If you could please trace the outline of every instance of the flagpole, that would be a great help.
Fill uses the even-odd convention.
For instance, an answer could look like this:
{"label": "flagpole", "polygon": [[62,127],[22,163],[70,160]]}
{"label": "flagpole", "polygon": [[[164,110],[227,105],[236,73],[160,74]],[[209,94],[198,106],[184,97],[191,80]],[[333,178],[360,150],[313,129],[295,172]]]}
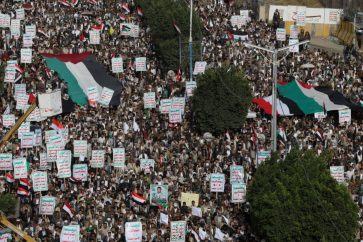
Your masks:
{"label": "flagpole", "polygon": [[190,68],[189,66],[190,72],[190,81],[194,80],[193,79],[193,74],[192,51],[192,25],[193,9],[193,0],[190,0],[190,27],[189,44],[189,60]]}
{"label": "flagpole", "polygon": [[182,45],[181,38],[181,34],[179,34],[179,67],[181,67],[182,57],[182,49],[181,51]]}

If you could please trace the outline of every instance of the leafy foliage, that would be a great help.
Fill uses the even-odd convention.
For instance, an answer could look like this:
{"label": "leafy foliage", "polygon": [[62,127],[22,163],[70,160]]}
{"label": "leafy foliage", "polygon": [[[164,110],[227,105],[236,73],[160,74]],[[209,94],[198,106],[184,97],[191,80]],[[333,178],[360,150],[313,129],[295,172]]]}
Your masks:
{"label": "leafy foliage", "polygon": [[[175,22],[181,31],[182,41],[184,43],[188,42],[189,38],[189,25],[190,11],[186,1],[162,0],[137,0],[136,3],[142,7],[144,14],[144,20],[151,30],[151,35],[157,52],[166,71],[178,69],[179,63],[179,35],[172,24]],[[201,42],[202,37],[200,19],[194,10],[193,15],[193,41]],[[185,68],[188,64],[187,45],[183,45],[183,59],[182,68]],[[197,60],[197,56],[200,51],[200,44],[193,44],[193,51],[194,61]]]}
{"label": "leafy foliage", "polygon": [[272,242],[276,241],[340,241],[345,242],[354,240],[358,227],[358,209],[345,186],[337,183],[330,175],[325,164],[332,158],[327,153],[317,157],[313,152],[305,152],[294,150],[287,157],[284,161],[277,161],[276,157],[259,167],[253,179],[247,198],[251,205],[251,218],[253,230],[262,238]]}
{"label": "leafy foliage", "polygon": [[240,129],[244,123],[248,112],[248,108],[251,102],[251,92],[243,72],[231,67],[228,71],[226,67],[208,70],[202,75],[198,76],[197,80],[197,88],[192,99],[192,105],[195,123],[199,132],[210,132],[216,134],[223,132],[228,129],[235,130]]}
{"label": "leafy foliage", "polygon": [[11,214],[15,212],[16,202],[16,200],[13,194],[7,193],[5,194],[1,194],[0,197],[0,210],[6,214],[6,215]]}

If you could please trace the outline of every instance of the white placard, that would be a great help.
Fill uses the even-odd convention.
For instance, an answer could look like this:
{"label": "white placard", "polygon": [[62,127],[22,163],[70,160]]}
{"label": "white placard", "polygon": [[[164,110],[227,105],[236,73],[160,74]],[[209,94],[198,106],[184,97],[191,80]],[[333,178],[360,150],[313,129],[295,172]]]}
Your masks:
{"label": "white placard", "polygon": [[21,148],[33,148],[35,135],[34,136],[34,132],[25,132],[27,133],[23,133],[21,139]]}
{"label": "white placard", "polygon": [[29,99],[28,95],[19,95],[18,97],[17,95],[16,102],[16,109],[18,110],[22,110],[26,109],[28,105],[28,101]]}
{"label": "white placard", "polygon": [[330,173],[333,178],[338,182],[341,183],[345,182],[344,171],[344,166],[330,166]]}
{"label": "white placard", "polygon": [[57,131],[55,130],[46,130],[45,133],[45,143],[49,143],[49,138],[52,136],[57,134]]}
{"label": "white placard", "polygon": [[59,145],[49,144],[49,142],[46,146],[47,150],[47,156],[48,162],[53,162],[57,161],[57,152],[63,149],[61,148],[63,147],[57,146]]}
{"label": "white placard", "polygon": [[242,165],[231,165],[230,168],[230,183],[233,184],[239,184],[244,182],[244,169]]}
{"label": "white placard", "polygon": [[25,12],[24,8],[19,8],[21,9],[16,9],[16,19],[23,20],[25,19]]}
{"label": "white placard", "polygon": [[145,173],[150,173],[152,167],[153,170],[154,168],[155,163],[154,159],[140,159],[140,167],[142,171],[143,169]]}
{"label": "white placard", "polygon": [[35,129],[34,136],[35,136],[34,139],[34,146],[37,147],[42,145],[42,133],[41,129]]}
{"label": "white placard", "polygon": [[100,31],[98,30],[90,30],[89,32],[90,40],[90,44],[94,44],[96,45],[100,44]]}
{"label": "white placard", "polygon": [[186,84],[186,93],[188,97],[194,96],[193,95],[194,89],[198,88],[197,87],[197,83],[194,81],[187,81]]}
{"label": "white placard", "polygon": [[21,58],[20,62],[23,63],[28,64],[32,63],[32,49],[28,48],[22,48],[21,51]]}
{"label": "white placard", "polygon": [[237,27],[237,28],[241,28],[244,25],[246,25],[246,18],[242,17],[244,16],[238,15],[233,15],[230,20],[232,27],[238,26]]}
{"label": "white placard", "polygon": [[6,14],[0,14],[0,28],[10,28],[11,24],[11,19],[10,15]]}
{"label": "white placard", "polygon": [[113,166],[116,168],[124,168],[125,166],[125,148],[113,148]]}
{"label": "white placard", "polygon": [[123,61],[122,57],[116,57],[111,59],[112,67],[112,72],[115,73],[119,73],[124,72],[123,67]]}
{"label": "white placard", "polygon": [[339,110],[339,124],[343,126],[347,124],[348,125],[352,124],[351,123],[351,109],[345,109],[343,110]]}
{"label": "white placard", "polygon": [[285,28],[277,28],[276,31],[276,40],[279,41],[286,41],[286,32]]}
{"label": "white placard", "polygon": [[39,169],[42,170],[47,170],[49,167],[48,162],[47,153],[39,153],[39,163],[40,161]]}
{"label": "white placard", "polygon": [[319,119],[323,119],[327,117],[327,114],[324,112],[316,112],[318,113],[314,113],[314,118]]}
{"label": "white placard", "polygon": [[85,181],[87,181],[88,173],[88,168],[87,164],[74,164],[73,167],[73,173],[72,173],[74,178],[78,180]]}
{"label": "white placard", "polygon": [[23,123],[22,123],[18,129],[18,138],[20,139],[22,138],[22,134],[25,133],[31,132],[30,131],[30,122],[25,122]]}
{"label": "white placard", "polygon": [[0,153],[0,170],[13,170],[12,161],[12,154],[10,153]]}
{"label": "white placard", "polygon": [[14,177],[15,179],[26,178],[27,178],[28,174],[28,170],[26,158],[16,158],[18,159],[13,159]]}
{"label": "white placard", "polygon": [[225,175],[222,173],[212,173],[210,177],[210,191],[213,192],[224,192],[225,182]]}
{"label": "white placard", "polygon": [[24,34],[23,37],[23,46],[24,48],[31,47],[32,47],[33,43],[33,36],[30,34]]}
{"label": "white placard", "polygon": [[11,19],[11,24],[10,28],[11,32],[11,36],[14,36],[17,40],[21,34],[20,28],[21,24],[19,19]]}
{"label": "white placard", "polygon": [[90,162],[90,166],[93,168],[102,168],[104,167],[105,159],[105,151],[103,150],[92,150],[92,158]]}
{"label": "white placard", "polygon": [[14,69],[12,69],[8,67],[6,67],[5,70],[5,75],[4,82],[13,83],[15,82],[16,72],[16,70]]}
{"label": "white placard", "polygon": [[141,222],[126,222],[125,225],[125,232],[126,242],[141,242],[142,240],[142,226]]}
{"label": "white placard", "polygon": [[299,26],[305,26],[306,12],[306,7],[298,7],[297,11],[296,20],[296,25]]}
{"label": "white placard", "polygon": [[74,148],[74,149],[73,153],[74,157],[81,157],[79,156],[87,157],[87,141],[85,140],[74,140],[73,144]]}
{"label": "white placard", "polygon": [[139,26],[134,24],[128,23],[121,23],[120,26],[121,35],[124,36],[128,36],[136,38],[140,36],[139,35],[140,30]]}
{"label": "white placard", "polygon": [[170,224],[170,242],[183,242],[185,241],[186,231],[186,221],[172,221]]}
{"label": "white placard", "polygon": [[298,39],[298,32],[299,34],[298,30],[298,26],[294,25],[291,25],[290,28],[290,39]]}
{"label": "white placard", "polygon": [[236,184],[232,184],[231,201],[233,203],[241,203],[246,201],[246,184],[244,183],[234,183]]}
{"label": "white placard", "polygon": [[146,71],[146,57],[137,57],[136,59],[135,57],[135,61],[136,71],[138,72],[142,72]]}
{"label": "white placard", "polygon": [[197,61],[196,60],[195,65],[193,73],[195,75],[199,74],[203,74],[204,73],[206,68],[207,62],[203,61]]}
{"label": "white placard", "polygon": [[47,172],[36,171],[31,174],[32,184],[32,185],[34,192],[37,192],[48,191],[48,179]]}
{"label": "white placard", "polygon": [[60,242],[79,242],[80,240],[80,226],[78,225],[69,225],[67,226],[63,226],[62,229],[60,238]]}
{"label": "white placard", "polygon": [[171,109],[177,109],[181,110],[181,114],[184,114],[185,106],[185,98],[183,97],[174,97],[173,96],[172,101]]}
{"label": "white placard", "polygon": [[58,173],[57,174],[58,178],[67,178],[71,177],[71,161],[63,160],[61,160],[57,159],[56,161],[57,169]]}
{"label": "white placard", "polygon": [[56,202],[56,201],[55,197],[49,196],[41,196],[40,200],[39,213],[39,214],[44,215],[53,215],[54,213]]}
{"label": "white placard", "polygon": [[[293,45],[295,46],[291,46],[289,49],[290,52],[293,53],[298,53],[299,51],[299,45]],[[299,40],[297,39],[291,39],[290,37],[289,41],[289,45],[291,45],[299,43]]]}
{"label": "white placard", "polygon": [[156,105],[155,92],[146,92],[148,93],[144,93],[143,99],[144,103],[144,109],[151,109],[156,108]]}
{"label": "white placard", "polygon": [[25,26],[25,33],[28,34],[30,34],[34,39],[36,36],[36,25],[29,25]]}
{"label": "white placard", "polygon": [[10,127],[14,125],[15,123],[15,115],[11,114],[7,114],[9,115],[2,115],[2,123],[4,127]]}
{"label": "white placard", "polygon": [[271,151],[269,150],[261,150],[256,153],[257,157],[256,159],[257,161],[257,166],[258,166],[264,162],[265,160],[269,159],[271,155]]}
{"label": "white placard", "polygon": [[99,102],[101,104],[104,106],[108,106],[113,96],[114,92],[113,90],[106,87],[103,87],[101,95]]}
{"label": "white placard", "polygon": [[71,162],[72,156],[72,154],[70,150],[58,150],[57,153],[57,160],[65,160],[69,162]]}
{"label": "white placard", "polygon": [[160,105],[159,109],[162,114],[168,114],[170,109],[171,109],[172,101],[172,99],[161,99],[160,101]]}
{"label": "white placard", "polygon": [[181,123],[182,121],[182,114],[180,109],[173,109],[173,108],[169,110],[169,123]]}

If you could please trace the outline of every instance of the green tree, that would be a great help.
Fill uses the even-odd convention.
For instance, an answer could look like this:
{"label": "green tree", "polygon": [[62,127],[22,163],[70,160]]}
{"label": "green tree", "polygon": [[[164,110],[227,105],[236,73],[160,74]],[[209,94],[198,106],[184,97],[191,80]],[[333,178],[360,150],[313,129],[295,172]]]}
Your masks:
{"label": "green tree", "polygon": [[352,199],[347,189],[344,185],[337,183],[331,176],[326,166],[327,162],[332,158],[329,154],[324,154],[320,156],[315,155],[312,151],[306,152],[293,150],[284,161],[277,161],[276,156],[259,167],[252,181],[252,184],[247,194],[247,198],[251,205],[251,219],[253,231],[262,238],[268,241],[274,242],[287,241],[331,241],[342,242],[355,241],[354,238],[359,227],[358,222],[358,208]]}
{"label": "green tree", "polygon": [[198,76],[197,81],[197,87],[192,98],[192,105],[193,117],[197,130],[201,132],[210,132],[216,134],[223,132],[227,129],[236,130],[241,128],[245,121],[251,101],[251,91],[247,81],[243,72],[231,66],[228,70],[226,66],[221,68],[211,69],[207,70],[203,75]]}
{"label": "green tree", "polygon": [[[144,14],[144,22],[150,27],[152,39],[159,57],[163,65],[165,71],[178,69],[179,63],[179,35],[173,25],[174,21],[181,31],[181,38],[183,43],[187,43],[189,39],[189,22],[190,14],[189,7],[186,1],[164,0],[136,0],[137,4],[142,7]],[[199,60],[200,52],[200,43],[202,38],[201,29],[201,23],[198,15],[193,11],[193,39],[196,43],[193,44],[193,61]],[[183,59],[182,68],[185,68],[188,64],[188,45],[183,44]]]}
{"label": "green tree", "polygon": [[6,215],[13,214],[15,211],[16,204],[16,200],[13,194],[7,193],[5,194],[1,194],[0,197],[0,211],[4,212],[5,214]]}

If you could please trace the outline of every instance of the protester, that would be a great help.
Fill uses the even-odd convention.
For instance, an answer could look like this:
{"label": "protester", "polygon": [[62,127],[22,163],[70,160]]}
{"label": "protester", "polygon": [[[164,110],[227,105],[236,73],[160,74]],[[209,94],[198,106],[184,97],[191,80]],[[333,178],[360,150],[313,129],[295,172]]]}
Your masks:
{"label": "protester", "polygon": [[[119,106],[106,108],[99,105],[95,107],[74,105],[74,111],[54,117],[69,131],[64,150],[74,151],[74,140],[84,140],[88,142],[86,156],[71,157],[72,166],[86,164],[88,168],[87,179],[83,181],[71,178],[58,178],[56,162],[50,162],[47,169],[48,191],[35,192],[32,186],[6,178],[0,182],[0,191],[14,193],[20,198],[20,216],[15,225],[39,241],[59,241],[63,227],[70,225],[80,225],[80,241],[126,241],[126,222],[142,222],[142,241],[170,241],[171,221],[186,221],[186,241],[260,241],[251,232],[249,220],[249,203],[231,203],[232,189],[229,178],[231,165],[242,165],[244,170],[243,179],[248,186],[258,165],[257,154],[258,150],[271,150],[270,136],[271,132],[270,117],[253,104],[250,110],[257,112],[257,117],[249,120],[238,132],[227,131],[218,137],[208,137],[192,132],[193,125],[190,121],[190,107],[187,101],[183,122],[179,124],[169,124],[168,116],[155,109],[143,109],[143,93],[156,92],[156,104],[162,99],[184,96],[187,74],[183,73],[179,81],[172,75],[164,76],[155,52],[149,30],[144,24],[135,4],[131,1],[81,1],[75,6],[64,6],[61,2],[39,1],[32,2],[32,10],[26,10],[22,33],[25,25],[33,24],[37,25],[37,37],[33,39],[33,63],[24,66],[25,70],[18,83],[26,84],[27,94],[39,94],[60,88],[64,100],[69,100],[69,86],[55,72],[50,71],[41,53],[63,54],[93,53],[112,75],[111,58],[121,56],[124,61],[124,72],[117,77],[123,88]],[[240,11],[232,3],[227,4],[222,1],[195,1],[195,9],[200,16],[203,24],[203,60],[207,62],[207,69],[225,65],[233,65],[245,71],[254,97],[265,97],[271,94],[271,65],[264,54],[246,47],[244,41],[270,48],[276,45],[275,34],[276,22],[280,21],[280,14],[275,11],[273,24],[256,19],[254,12],[250,11],[251,20],[244,26],[231,26],[230,17]],[[333,159],[329,165],[345,165],[346,179],[355,199],[361,203],[362,199],[359,192],[363,171],[361,167],[363,147],[362,139],[363,125],[361,121],[353,119],[350,125],[340,126],[332,115],[320,120],[310,116],[300,117],[280,117],[278,121],[279,133],[278,151],[283,159],[294,145],[304,150],[313,149],[319,154],[327,149],[333,152]],[[363,72],[361,58],[346,51],[345,56],[335,53],[331,54],[311,47],[289,56],[279,63],[278,80],[288,81],[297,79],[314,86],[326,86],[341,92],[354,103],[359,103],[363,98],[361,79]],[[40,164],[41,154],[47,152],[44,132],[52,130],[52,118],[38,122],[31,122],[31,130],[42,129],[43,139],[42,146],[23,149],[17,133],[6,145],[2,153],[12,153],[14,159],[24,157],[30,165],[29,174],[43,169]],[[4,66],[8,60],[20,60],[21,38],[17,40],[10,34],[10,28],[3,28],[1,35],[1,59]],[[14,84],[5,83],[0,103],[0,113],[13,113],[18,119],[24,112],[17,110],[13,92]],[[226,179],[223,193],[210,192],[210,180],[213,173],[222,173]],[[122,35],[118,26],[123,22],[138,24],[140,28],[139,38],[135,38]],[[56,206],[52,215],[40,215],[41,198],[45,196],[54,197]],[[94,168],[90,166],[94,149],[105,151],[104,168]],[[125,168],[114,168],[114,148],[124,148],[126,156]],[[22,3],[4,0],[1,5],[2,13],[15,16],[15,10],[22,7]],[[103,24],[100,45],[90,45],[89,30]],[[147,71],[143,73],[135,71],[133,59],[140,56],[147,57]],[[228,36],[228,31],[242,33],[245,39],[235,41]],[[198,194],[198,199],[187,202],[183,200],[182,193]],[[146,159],[154,159],[155,165],[145,168],[141,163]],[[306,70],[299,67],[307,62],[313,64],[314,68]],[[5,135],[10,129],[1,125],[1,136]],[[307,31],[301,36],[302,40],[311,38]],[[151,185],[156,185],[155,194],[151,197]],[[30,194],[19,194],[19,186]],[[165,214],[168,218],[168,223],[161,219]],[[321,137],[316,136],[317,131],[321,132]]]}

